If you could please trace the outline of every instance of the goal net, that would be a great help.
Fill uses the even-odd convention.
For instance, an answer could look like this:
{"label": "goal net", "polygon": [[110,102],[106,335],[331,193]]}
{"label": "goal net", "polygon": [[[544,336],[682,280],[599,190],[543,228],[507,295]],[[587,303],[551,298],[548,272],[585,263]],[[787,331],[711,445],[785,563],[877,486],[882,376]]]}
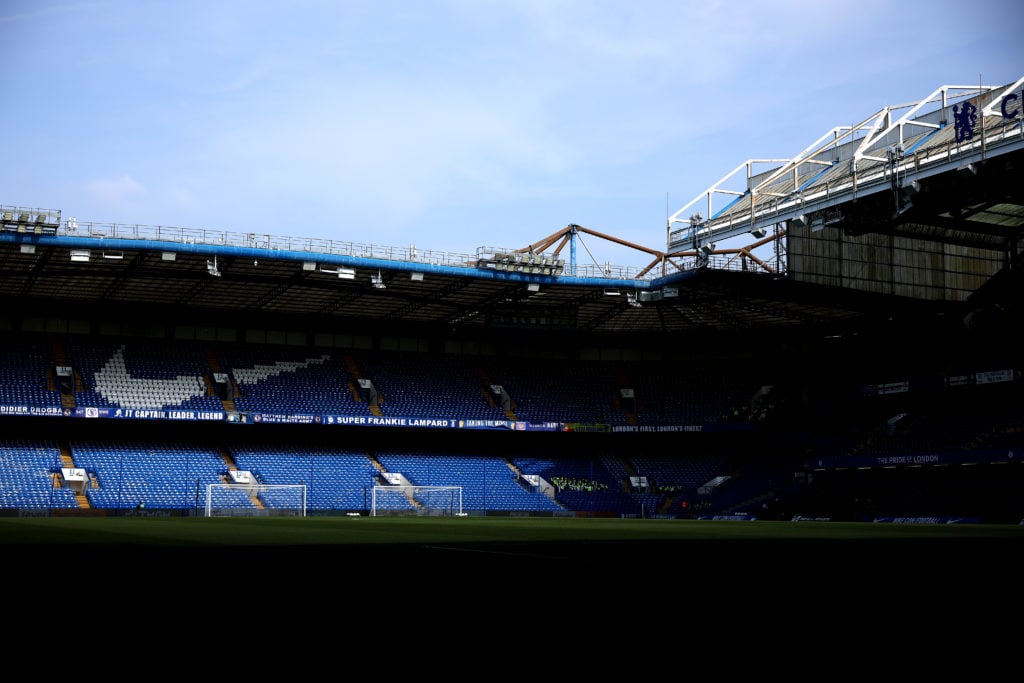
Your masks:
{"label": "goal net", "polygon": [[371,503],[371,516],[392,515],[455,516],[463,516],[462,507],[462,486],[382,485],[375,485],[372,490]]}
{"label": "goal net", "polygon": [[306,516],[307,504],[307,489],[305,484],[275,485],[252,483],[216,483],[207,485],[205,505],[205,517],[228,516]]}

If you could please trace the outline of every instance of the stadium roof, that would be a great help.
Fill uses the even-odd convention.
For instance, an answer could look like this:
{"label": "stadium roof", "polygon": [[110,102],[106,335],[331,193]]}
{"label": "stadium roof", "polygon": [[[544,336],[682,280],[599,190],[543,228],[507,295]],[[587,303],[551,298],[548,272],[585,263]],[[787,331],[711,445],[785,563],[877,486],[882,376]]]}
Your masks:
{"label": "stadium roof", "polygon": [[24,316],[63,313],[83,316],[87,310],[152,309],[205,311],[232,316],[302,317],[351,329],[364,321],[380,328],[409,329],[410,325],[446,330],[461,328],[522,328],[601,333],[684,332],[706,329],[749,330],[863,316],[875,305],[855,295],[839,297],[812,286],[800,287],[772,274],[709,269],[700,269],[649,279],[568,275],[563,261],[561,275],[496,269],[489,258],[484,266],[413,260],[409,254],[358,256],[268,248],[263,243],[242,246],[70,236],[63,229],[59,235],[26,239],[0,232],[0,279],[6,310]]}
{"label": "stadium roof", "polygon": [[[475,254],[450,254],[356,243],[218,231],[62,220],[62,211],[0,205],[0,298],[8,317],[100,317],[122,309],[126,315],[177,316],[215,320],[300,320],[321,328],[457,331],[542,330],[592,335],[665,335],[686,338],[709,332],[764,334],[774,331],[820,329],[826,334],[898,316],[965,315],[982,299],[1004,305],[1019,302],[1019,246],[1024,235],[1024,144],[1021,81],[1006,87],[975,89],[957,99],[947,85],[895,121],[889,107],[851,131],[835,131],[791,160],[778,160],[770,171],[746,177],[747,188],[708,220],[674,218],[686,226],[672,234],[665,251],[638,246],[575,224],[513,251],[479,247]],[[648,253],[651,265],[641,270],[585,264],[578,257],[584,239],[606,239]],[[889,269],[871,279],[850,274],[874,270],[881,243],[900,255],[889,255]],[[947,124],[968,111],[968,102],[982,124],[968,129]],[[916,254],[928,251],[927,265],[901,263]],[[872,250],[850,248],[865,236],[873,236]],[[805,248],[823,235],[833,236],[825,247]],[[923,105],[938,98],[941,106],[922,115]],[[985,264],[971,278],[963,275],[976,262]],[[700,197],[709,201],[717,186]],[[828,268],[836,277],[819,277]]]}

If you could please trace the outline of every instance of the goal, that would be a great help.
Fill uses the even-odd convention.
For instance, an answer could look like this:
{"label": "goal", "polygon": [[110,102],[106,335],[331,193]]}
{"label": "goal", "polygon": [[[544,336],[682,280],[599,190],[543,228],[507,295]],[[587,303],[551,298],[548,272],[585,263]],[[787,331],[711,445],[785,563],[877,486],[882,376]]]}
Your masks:
{"label": "goal", "polygon": [[462,507],[462,486],[382,485],[375,485],[372,490],[371,503],[371,516],[389,515],[393,516],[406,515],[439,516],[463,516]]}
{"label": "goal", "polygon": [[205,517],[237,516],[306,516],[307,506],[307,489],[305,484],[273,485],[253,483],[215,483],[207,485],[205,505]]}

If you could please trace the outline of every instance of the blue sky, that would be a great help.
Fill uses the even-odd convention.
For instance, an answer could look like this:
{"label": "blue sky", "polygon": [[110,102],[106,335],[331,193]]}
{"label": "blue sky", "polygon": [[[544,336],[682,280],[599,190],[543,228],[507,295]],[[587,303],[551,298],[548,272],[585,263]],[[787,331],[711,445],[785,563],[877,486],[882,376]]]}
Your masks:
{"label": "blue sky", "polygon": [[[0,129],[4,158],[0,166],[0,204],[55,209],[82,221],[187,227],[327,239],[470,254],[480,247],[521,248],[573,223],[654,249],[666,248],[666,218],[749,158],[792,158],[834,127],[859,123],[885,106],[918,101],[944,85],[1007,84],[1024,75],[1023,12],[1015,1],[745,0],[699,2],[544,0],[277,0],[124,0],[96,1],[0,0]],[[577,260],[643,267],[649,256],[587,236]]]}

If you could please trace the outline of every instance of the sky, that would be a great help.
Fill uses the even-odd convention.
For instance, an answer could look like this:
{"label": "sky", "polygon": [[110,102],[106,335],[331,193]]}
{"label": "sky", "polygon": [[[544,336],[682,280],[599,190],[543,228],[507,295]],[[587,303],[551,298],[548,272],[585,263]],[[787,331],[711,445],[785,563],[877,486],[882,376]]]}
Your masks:
{"label": "sky", "polygon": [[[792,158],[836,126],[855,125],[887,106],[919,101],[944,85],[1008,85],[1024,75],[1023,4],[1012,0],[788,0],[620,1],[600,0],[0,0],[0,141],[0,205],[52,209],[83,222],[169,226],[324,239],[463,254],[525,247],[574,224],[654,250],[667,248],[667,219],[748,159]],[[651,256],[584,233],[576,260],[630,267],[647,265]]]}

